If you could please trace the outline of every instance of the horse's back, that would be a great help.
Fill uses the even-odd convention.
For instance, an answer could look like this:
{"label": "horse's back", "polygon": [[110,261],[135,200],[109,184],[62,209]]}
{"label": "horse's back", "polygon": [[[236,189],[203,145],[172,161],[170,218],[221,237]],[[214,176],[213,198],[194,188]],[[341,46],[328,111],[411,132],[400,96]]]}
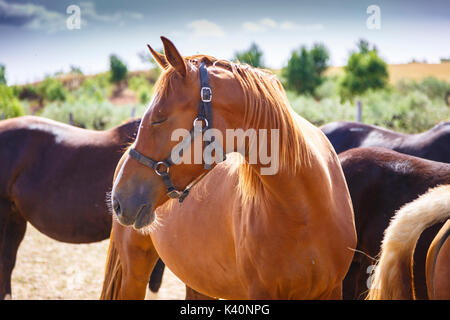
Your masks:
{"label": "horse's back", "polygon": [[[350,149],[365,146],[384,146],[390,143],[390,141],[395,134],[395,133],[376,126],[354,122],[341,121],[339,122],[334,122],[326,124],[321,127],[320,128],[330,141],[335,150],[338,154]],[[400,138],[396,136],[395,138]]]}
{"label": "horse's back", "polygon": [[397,151],[398,152],[435,161],[450,163],[450,122],[442,122],[429,130],[418,134],[405,134],[393,131],[377,126],[353,122],[346,122],[342,121],[325,124],[321,129],[330,141],[338,154],[347,150],[360,147],[381,147]]}
{"label": "horse's back", "polygon": [[437,125],[431,129],[421,134],[411,135],[405,141],[405,145],[398,151],[417,156],[422,158],[441,162],[450,163],[450,122],[444,122]]}

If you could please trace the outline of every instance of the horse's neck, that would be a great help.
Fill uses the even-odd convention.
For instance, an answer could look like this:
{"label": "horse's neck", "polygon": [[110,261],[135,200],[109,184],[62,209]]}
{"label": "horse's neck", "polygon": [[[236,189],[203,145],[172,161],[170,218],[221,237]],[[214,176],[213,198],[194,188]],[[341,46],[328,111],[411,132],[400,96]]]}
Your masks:
{"label": "horse's neck", "polygon": [[279,210],[284,206],[292,208],[295,202],[301,202],[301,197],[299,197],[299,185],[304,185],[304,179],[306,174],[310,171],[318,172],[322,170],[318,155],[324,146],[321,144],[322,140],[316,136],[318,130],[321,135],[321,131],[299,116],[294,117],[301,129],[302,133],[298,132],[292,134],[305,134],[304,146],[300,149],[308,155],[296,155],[295,159],[301,157],[306,159],[305,163],[301,163],[297,164],[296,171],[292,169],[296,166],[282,163],[285,159],[278,158],[279,164],[278,171],[270,174],[270,170],[266,170],[269,174],[263,174],[264,170],[268,167],[259,163],[249,165],[253,172],[252,180],[258,180],[259,186],[258,190],[261,194],[261,199],[268,205],[274,207],[271,209]]}

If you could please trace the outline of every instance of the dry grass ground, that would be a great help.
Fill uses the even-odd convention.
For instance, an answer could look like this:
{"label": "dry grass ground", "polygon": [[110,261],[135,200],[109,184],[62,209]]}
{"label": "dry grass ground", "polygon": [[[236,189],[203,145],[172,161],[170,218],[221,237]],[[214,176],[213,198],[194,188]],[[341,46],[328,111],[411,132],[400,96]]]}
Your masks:
{"label": "dry grass ground", "polygon": [[[434,77],[441,80],[445,80],[450,82],[450,63],[431,64],[421,63],[409,63],[407,64],[396,64],[388,65],[388,70],[391,84],[392,83],[396,84],[399,80],[403,79],[420,80],[427,77]],[[341,74],[343,71],[343,67],[330,67],[326,72],[327,75],[332,75]]]}
{"label": "dry grass ground", "polygon": [[[107,249],[109,240],[90,244],[69,244],[56,241],[42,234],[28,224],[26,235],[19,249],[16,266],[12,275],[12,291],[13,299],[98,299],[101,290]],[[158,293],[154,294],[147,290],[147,299],[184,299],[185,291],[184,284],[166,268],[161,288]]]}

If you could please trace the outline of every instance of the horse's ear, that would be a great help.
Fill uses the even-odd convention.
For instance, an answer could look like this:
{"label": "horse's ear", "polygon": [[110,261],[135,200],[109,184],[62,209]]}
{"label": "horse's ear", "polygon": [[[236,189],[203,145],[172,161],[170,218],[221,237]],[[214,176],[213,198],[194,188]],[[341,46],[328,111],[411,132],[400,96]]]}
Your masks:
{"label": "horse's ear", "polygon": [[162,54],[156,51],[148,44],[147,45],[153,57],[158,64],[163,70],[168,68],[169,65],[167,60],[164,54]]}
{"label": "horse's ear", "polygon": [[165,56],[170,65],[181,75],[184,77],[186,76],[187,70],[185,62],[183,58],[178,51],[172,42],[166,38],[162,36],[161,35],[161,39],[163,43],[164,47]]}

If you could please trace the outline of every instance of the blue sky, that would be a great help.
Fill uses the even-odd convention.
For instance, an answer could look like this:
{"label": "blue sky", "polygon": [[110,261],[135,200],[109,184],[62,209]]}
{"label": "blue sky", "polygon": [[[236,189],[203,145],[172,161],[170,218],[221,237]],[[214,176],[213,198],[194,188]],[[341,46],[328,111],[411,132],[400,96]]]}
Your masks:
{"label": "blue sky", "polygon": [[[163,35],[172,40],[184,55],[203,53],[230,60],[235,51],[244,49],[255,41],[263,50],[267,67],[279,68],[284,65],[293,49],[316,42],[324,43],[330,49],[332,65],[344,65],[358,38],[364,38],[377,45],[381,56],[390,63],[406,63],[414,59],[437,63],[441,57],[450,57],[450,1],[436,0],[421,1],[329,0],[304,1],[298,0],[207,1],[203,0],[179,1],[172,0],[158,1],[149,0],[123,1],[111,0],[89,1],[60,0],[56,1],[40,0],[36,1],[0,0],[0,63],[6,64],[8,83],[21,83],[39,80],[46,75],[60,70],[67,71],[71,65],[79,66],[86,74],[108,70],[108,56],[112,53],[118,54],[128,65],[130,69],[144,69],[149,67],[140,61],[137,53],[146,50],[146,43],[150,43],[154,48],[161,48],[159,36]],[[78,5],[81,10],[81,29],[69,30],[66,26],[66,10],[69,5]],[[367,29],[366,21],[369,16],[366,11],[371,4],[379,6],[381,14],[381,28],[377,30]]]}

